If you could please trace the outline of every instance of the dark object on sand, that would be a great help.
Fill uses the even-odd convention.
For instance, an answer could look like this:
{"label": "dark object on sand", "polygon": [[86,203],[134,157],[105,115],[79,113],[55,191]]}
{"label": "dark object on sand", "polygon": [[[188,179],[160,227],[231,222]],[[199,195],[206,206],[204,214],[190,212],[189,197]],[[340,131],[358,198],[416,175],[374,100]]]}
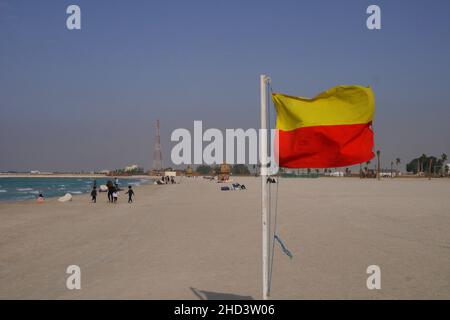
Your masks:
{"label": "dark object on sand", "polygon": [[242,185],[238,183],[234,183],[232,184],[233,190],[246,190],[246,189],[245,185]]}
{"label": "dark object on sand", "polygon": [[275,179],[270,177],[267,178],[267,183],[277,183]]}
{"label": "dark object on sand", "polygon": [[231,189],[227,186],[222,186],[221,189],[221,191],[228,191]]}

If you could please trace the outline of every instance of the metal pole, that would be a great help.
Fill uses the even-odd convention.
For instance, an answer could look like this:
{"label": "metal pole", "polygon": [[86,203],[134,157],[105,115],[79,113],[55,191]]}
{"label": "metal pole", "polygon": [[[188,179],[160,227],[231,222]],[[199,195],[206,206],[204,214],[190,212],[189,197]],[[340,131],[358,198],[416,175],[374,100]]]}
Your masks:
{"label": "metal pole", "polygon": [[380,169],[381,171],[380,165],[381,167],[380,154],[381,154],[380,150],[377,150],[377,179],[380,180]]}
{"label": "metal pole", "polygon": [[268,212],[268,192],[267,186],[268,168],[267,145],[267,91],[266,91],[269,78],[265,75],[261,75],[260,80],[261,120],[260,141],[259,146],[260,150],[261,186],[262,195],[261,199],[262,209],[262,262],[263,284],[263,293],[262,297],[265,301],[268,299],[269,283],[269,235]]}

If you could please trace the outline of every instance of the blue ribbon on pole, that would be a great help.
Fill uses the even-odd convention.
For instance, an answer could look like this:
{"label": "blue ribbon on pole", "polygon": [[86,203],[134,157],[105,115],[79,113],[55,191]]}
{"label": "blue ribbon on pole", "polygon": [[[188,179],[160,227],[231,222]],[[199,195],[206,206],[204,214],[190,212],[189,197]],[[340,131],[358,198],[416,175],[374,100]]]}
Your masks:
{"label": "blue ribbon on pole", "polygon": [[276,235],[274,235],[274,238],[280,246],[284,254],[286,254],[291,260],[293,257],[292,253],[288,250],[280,238]]}

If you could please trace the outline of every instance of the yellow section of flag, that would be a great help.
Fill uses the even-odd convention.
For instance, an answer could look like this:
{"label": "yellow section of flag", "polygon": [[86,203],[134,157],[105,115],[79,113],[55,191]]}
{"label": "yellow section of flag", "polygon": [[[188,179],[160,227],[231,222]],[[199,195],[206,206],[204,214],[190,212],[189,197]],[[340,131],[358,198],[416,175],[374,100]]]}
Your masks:
{"label": "yellow section of flag", "polygon": [[318,126],[337,125],[365,124],[372,121],[375,108],[375,102],[374,95],[371,89],[366,87],[365,86],[337,86],[326,91],[311,99],[291,96],[275,93],[272,96],[277,113],[277,120],[276,127],[281,130],[288,131],[304,127]]}

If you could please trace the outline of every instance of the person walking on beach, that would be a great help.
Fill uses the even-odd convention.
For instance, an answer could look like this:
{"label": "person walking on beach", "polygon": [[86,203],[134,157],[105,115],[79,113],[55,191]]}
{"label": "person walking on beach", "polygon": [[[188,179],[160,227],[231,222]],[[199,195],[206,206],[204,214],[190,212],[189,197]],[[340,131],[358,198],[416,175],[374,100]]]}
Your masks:
{"label": "person walking on beach", "polygon": [[118,199],[118,192],[116,188],[114,188],[114,190],[112,194],[114,204],[115,203],[116,203]]}
{"label": "person walking on beach", "polygon": [[118,190],[119,188],[119,180],[116,176],[114,183],[115,188]]}
{"label": "person walking on beach", "polygon": [[114,186],[111,180],[108,180],[106,184],[106,185],[108,189],[108,195],[107,193],[108,198],[108,202],[113,202],[113,190]]}
{"label": "person walking on beach", "polygon": [[131,185],[128,186],[128,191],[124,194],[128,194],[128,203],[132,203],[133,202],[132,198],[134,194],[134,192]]}
{"label": "person walking on beach", "polygon": [[94,184],[94,188],[93,186],[91,193],[92,202],[95,203],[96,203],[97,193],[96,187]]}

